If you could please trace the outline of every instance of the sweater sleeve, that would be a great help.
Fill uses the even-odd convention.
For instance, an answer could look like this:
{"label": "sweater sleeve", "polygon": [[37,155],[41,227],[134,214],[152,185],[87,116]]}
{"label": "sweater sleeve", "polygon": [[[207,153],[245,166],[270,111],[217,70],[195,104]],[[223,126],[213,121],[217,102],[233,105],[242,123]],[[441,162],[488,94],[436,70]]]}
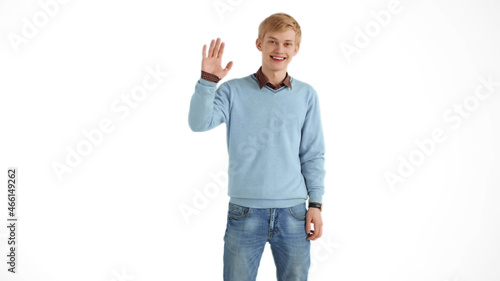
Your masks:
{"label": "sweater sleeve", "polygon": [[200,78],[195,87],[195,91],[191,99],[188,120],[189,125],[192,131],[199,132],[206,131],[216,127],[222,123],[228,121],[229,107],[229,89],[226,83],[222,84],[217,90],[217,83]]}
{"label": "sweater sleeve", "polygon": [[299,153],[302,174],[305,180],[306,185],[309,197],[309,202],[315,202],[322,203],[322,197],[324,193],[324,179],[325,175],[324,164],[324,159],[325,147],[320,113],[319,100],[317,94],[313,91],[308,103],[308,108],[303,126],[301,132],[301,139]]}

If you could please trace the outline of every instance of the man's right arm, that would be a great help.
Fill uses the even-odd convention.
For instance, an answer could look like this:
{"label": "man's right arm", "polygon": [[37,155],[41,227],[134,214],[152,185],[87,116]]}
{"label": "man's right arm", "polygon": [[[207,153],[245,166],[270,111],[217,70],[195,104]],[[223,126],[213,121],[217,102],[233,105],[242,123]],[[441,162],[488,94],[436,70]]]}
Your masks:
{"label": "man's right arm", "polygon": [[224,48],[224,44],[219,39],[212,41],[207,55],[206,52],[206,45],[203,46],[202,73],[201,77],[196,84],[195,91],[191,99],[189,114],[189,126],[194,131],[205,131],[213,128],[222,123],[227,121],[229,105],[228,90],[227,85],[223,84],[217,90],[217,83],[228,73],[231,68],[233,63],[229,62],[224,70],[221,68],[221,61]]}
{"label": "man's right arm", "polygon": [[217,83],[200,78],[195,87],[195,91],[191,99],[188,119],[191,130],[197,132],[206,131],[216,127],[227,120],[229,109],[229,99],[228,95],[229,93],[227,85],[223,83],[217,90]]}

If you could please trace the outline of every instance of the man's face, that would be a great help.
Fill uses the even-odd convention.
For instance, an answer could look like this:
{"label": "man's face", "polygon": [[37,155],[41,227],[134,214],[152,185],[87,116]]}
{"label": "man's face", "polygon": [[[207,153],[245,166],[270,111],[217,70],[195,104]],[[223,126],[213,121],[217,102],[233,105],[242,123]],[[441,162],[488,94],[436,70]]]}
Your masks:
{"label": "man's face", "polygon": [[262,53],[262,63],[265,68],[275,71],[286,70],[288,65],[293,57],[297,54],[299,47],[295,41],[295,31],[290,29],[280,32],[267,32],[262,40],[259,37],[256,42],[257,47]]}

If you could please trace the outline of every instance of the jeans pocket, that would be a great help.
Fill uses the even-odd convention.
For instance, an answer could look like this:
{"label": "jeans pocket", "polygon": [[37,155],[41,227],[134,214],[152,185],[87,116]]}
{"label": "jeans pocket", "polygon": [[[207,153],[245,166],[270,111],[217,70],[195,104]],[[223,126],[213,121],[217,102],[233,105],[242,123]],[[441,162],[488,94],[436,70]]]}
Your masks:
{"label": "jeans pocket", "polygon": [[292,217],[299,220],[305,220],[307,211],[305,207],[305,202],[304,204],[300,204],[292,207],[289,207],[288,210]]}
{"label": "jeans pocket", "polygon": [[228,217],[236,219],[241,219],[246,217],[250,214],[251,210],[251,208],[247,207],[245,207],[231,203],[229,203]]}

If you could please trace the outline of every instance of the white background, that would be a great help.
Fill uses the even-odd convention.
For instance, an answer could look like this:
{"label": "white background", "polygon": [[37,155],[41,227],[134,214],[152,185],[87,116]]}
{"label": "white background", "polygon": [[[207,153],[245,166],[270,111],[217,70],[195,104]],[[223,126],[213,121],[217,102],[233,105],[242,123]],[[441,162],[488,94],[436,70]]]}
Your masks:
{"label": "white background", "polygon": [[[461,124],[446,122],[444,115],[457,104],[471,101],[481,78],[500,82],[500,37],[498,33],[500,5],[499,1],[402,1],[386,26],[373,34],[368,44],[347,58],[340,47],[342,43],[355,46],[356,28],[363,30],[375,21],[372,13],[387,9],[389,1],[264,1],[229,1],[231,9],[217,13],[212,0],[174,1],[67,1],[20,45],[13,44],[11,38],[23,36],[22,29],[44,10],[37,1],[0,1],[0,165],[3,176],[0,218],[7,224],[7,167],[18,167],[18,274],[7,273],[7,227],[0,227],[0,280],[75,281],[222,280],[222,254],[227,202],[226,187],[211,174],[223,179],[227,163],[225,124],[203,134],[190,131],[187,121],[189,102],[200,73],[202,45],[219,36],[227,43],[223,63],[233,60],[235,65],[225,80],[245,76],[259,69],[261,57],[255,46],[258,24],[274,12],[287,12],[296,18],[303,30],[302,47],[288,69],[291,76],[313,85],[319,94],[326,145],[326,174],[323,217],[325,225],[324,236],[313,244],[311,280],[371,281],[500,281],[500,149],[500,86],[496,85],[488,97],[478,102]],[[110,119],[114,128],[59,180],[53,167],[54,163],[66,165],[68,149],[86,141],[83,130],[96,130],[103,119]],[[396,174],[402,160],[419,151],[415,141],[430,138],[434,129],[443,129],[447,140],[438,144],[415,168],[391,189],[384,175],[387,171]],[[148,66],[170,74],[124,118],[110,107],[122,95],[129,96],[148,74]],[[257,280],[275,280],[275,270],[270,250],[266,248]],[[188,216],[181,209],[193,211]]]}

